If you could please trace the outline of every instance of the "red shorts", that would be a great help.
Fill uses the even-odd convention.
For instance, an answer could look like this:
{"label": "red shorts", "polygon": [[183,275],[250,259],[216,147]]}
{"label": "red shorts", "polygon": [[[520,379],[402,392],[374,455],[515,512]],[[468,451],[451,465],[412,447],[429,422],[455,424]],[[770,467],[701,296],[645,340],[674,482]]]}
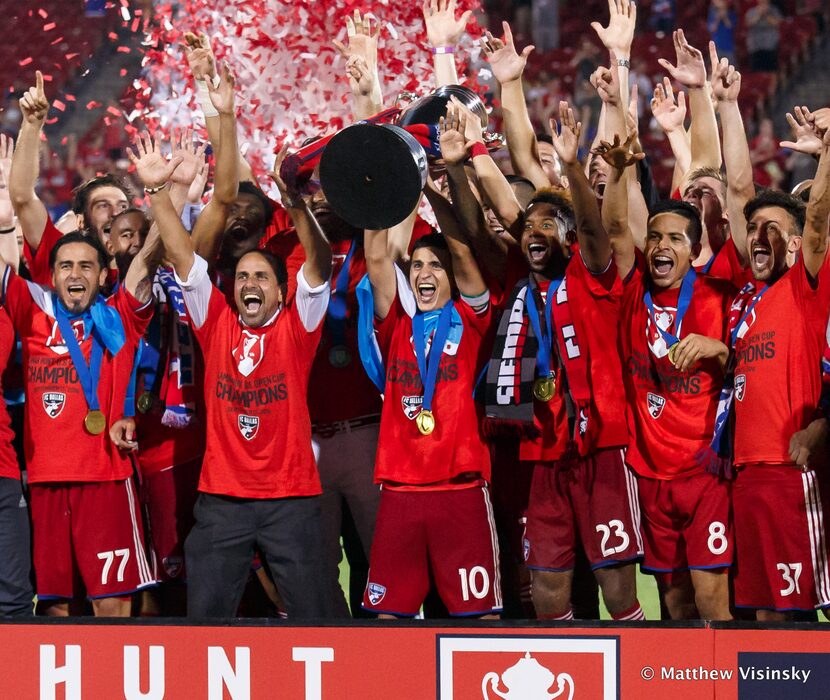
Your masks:
{"label": "red shorts", "polygon": [[458,490],[396,491],[384,488],[382,492],[370,557],[370,568],[362,607],[371,612],[410,617],[417,614],[430,588],[431,574],[439,594],[451,615],[462,616],[484,615],[500,611],[502,606],[498,564],[499,553],[488,488],[477,486]]}
{"label": "red shorts", "polygon": [[734,590],[736,606],[758,609],[793,610],[806,610],[830,605],[830,573],[828,569],[827,528],[824,512],[826,503],[814,471],[802,472],[795,467],[752,465],[740,471],[733,486],[733,506],[735,523],[736,567]]}
{"label": "red shorts", "polygon": [[70,599],[78,597],[85,591],[88,598],[125,596],[156,583],[156,577],[144,551],[141,515],[135,488],[131,479],[121,481],[84,483],[36,484],[30,485],[30,506],[32,519],[33,561],[36,574],[37,594],[40,599]]}
{"label": "red shorts", "polygon": [[590,457],[539,463],[535,466],[528,507],[524,551],[528,568],[551,571],[567,571],[574,568],[576,543],[580,540],[592,569],[639,560],[643,555],[643,543],[640,531],[640,517],[636,479],[625,464],[623,448],[598,450]]}
{"label": "red shorts", "polygon": [[152,555],[159,566],[160,579],[164,581],[185,579],[184,561],[184,541],[195,522],[193,514],[202,460],[198,458],[145,476],[141,485],[142,500],[148,516],[148,539]]}
{"label": "red shorts", "polygon": [[642,527],[645,543],[645,557],[641,568],[649,572],[666,573],[691,569],[715,569],[729,567],[733,560],[733,540],[730,507],[730,483],[708,473],[702,471],[690,476],[667,480],[660,480],[637,476],[642,516]]}

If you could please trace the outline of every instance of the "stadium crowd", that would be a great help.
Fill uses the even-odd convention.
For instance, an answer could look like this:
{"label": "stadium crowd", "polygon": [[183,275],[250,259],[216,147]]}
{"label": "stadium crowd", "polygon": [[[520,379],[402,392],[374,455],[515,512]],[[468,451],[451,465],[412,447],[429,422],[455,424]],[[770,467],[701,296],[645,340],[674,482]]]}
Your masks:
{"label": "stadium crowd", "polygon": [[[238,145],[234,66],[216,61],[207,35],[187,33],[184,48],[210,138],[200,144],[191,130],[140,135],[121,153],[116,125],[85,146],[88,178],[72,190],[77,149],[64,160],[43,152],[42,131],[50,104],[41,70],[18,102],[22,122],[16,139],[0,135],[0,346],[6,402],[0,411],[0,614],[56,615],[232,617],[273,608],[290,619],[435,615],[567,620],[595,615],[597,589],[614,620],[642,620],[635,568],[656,577],[664,618],[789,620],[830,606],[826,519],[830,382],[830,110],[795,106],[787,116],[794,138],[780,145],[817,161],[816,175],[785,194],[766,166],[780,147],[765,125],[750,143],[738,103],[743,76],[712,41],[704,53],[674,29],[673,53],[657,60],[666,77],[651,89],[642,62],[631,61],[637,5],[630,0],[608,0],[609,14],[593,24],[604,51],[583,46],[573,65],[585,73],[571,104],[546,85],[527,101],[523,77],[533,46],[517,50],[509,23],[480,39],[501,109],[502,153],[474,99],[461,100],[455,57],[470,14],[457,12],[454,0],[428,0],[422,8],[443,115],[417,132],[429,158],[422,196],[405,219],[387,227],[358,226],[328,201],[319,174],[294,167],[320,145],[282,146],[270,175],[280,200],[267,197]],[[352,122],[407,121],[407,113],[381,103],[376,22],[357,11],[347,19],[348,43],[339,45],[352,95]],[[647,84],[653,121],[667,137],[674,161],[670,197],[661,198],[641,136]],[[349,602],[339,584],[342,538],[350,566]],[[71,209],[63,215],[53,207],[72,189]],[[729,24],[726,9],[711,20]]]}

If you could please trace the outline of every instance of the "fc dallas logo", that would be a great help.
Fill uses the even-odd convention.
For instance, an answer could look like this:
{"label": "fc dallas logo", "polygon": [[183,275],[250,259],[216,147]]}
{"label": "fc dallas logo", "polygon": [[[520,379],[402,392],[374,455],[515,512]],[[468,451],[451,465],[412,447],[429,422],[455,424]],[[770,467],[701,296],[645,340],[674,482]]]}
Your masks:
{"label": "fc dallas logo", "polygon": [[259,417],[240,414],[238,417],[238,427],[243,437],[247,440],[252,440],[258,433],[260,422]]}
{"label": "fc dallas logo", "polygon": [[66,397],[64,393],[54,392],[45,392],[42,396],[42,401],[43,407],[48,416],[53,419],[57,418],[63,411],[65,404]]}
{"label": "fc dallas logo", "polygon": [[[58,326],[57,320],[54,320],[52,327],[51,332],[46,341],[46,346],[50,348],[56,355],[63,355],[69,352],[67,348]],[[84,338],[84,324],[83,319],[77,319],[71,322],[71,325],[78,343],[82,343]]]}
{"label": "fc dallas logo", "polygon": [[659,418],[666,403],[666,398],[650,392],[647,395],[647,404],[650,415],[655,419]]}
{"label": "fc dallas logo", "polygon": [[257,335],[247,330],[243,329],[241,338],[237,346],[233,349],[232,354],[237,364],[238,370],[243,376],[249,376],[261,362],[264,352],[264,335]]}
{"label": "fc dallas logo", "polygon": [[647,317],[647,323],[646,334],[649,347],[653,355],[657,358],[661,358],[667,356],[668,352],[668,348],[660,330],[668,331],[672,326],[674,322],[674,316],[676,309],[670,308],[660,308],[655,306],[654,319],[658,327],[655,327],[650,314]]}
{"label": "fc dallas logo", "polygon": [[735,396],[738,401],[743,401],[745,393],[746,385],[746,376],[742,374],[735,377]]}
{"label": "fc dallas logo", "polygon": [[402,396],[402,407],[407,419],[412,420],[420,413],[423,402],[423,396]]}

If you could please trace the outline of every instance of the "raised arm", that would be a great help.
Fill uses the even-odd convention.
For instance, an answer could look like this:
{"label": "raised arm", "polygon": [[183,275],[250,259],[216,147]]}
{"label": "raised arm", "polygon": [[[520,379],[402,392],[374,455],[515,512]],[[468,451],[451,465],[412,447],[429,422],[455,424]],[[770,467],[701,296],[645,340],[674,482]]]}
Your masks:
{"label": "raised arm", "polygon": [[576,223],[577,235],[581,254],[589,270],[599,272],[606,270],[610,262],[612,253],[609,237],[603,224],[596,198],[578,160],[578,152],[579,140],[582,124],[576,122],[573,111],[566,102],[560,102],[559,108],[560,124],[558,131],[555,120],[551,120],[551,127],[553,147],[565,167],[565,171],[568,176]]}
{"label": "raised arm", "polygon": [[603,142],[597,152],[611,167],[603,198],[602,221],[607,232],[620,277],[626,279],[634,266],[636,245],[628,220],[628,179],[631,175],[631,166],[635,164],[638,158],[629,152],[631,136],[621,145],[619,136],[615,136],[612,143]]}
{"label": "raised arm", "polygon": [[382,110],[382,97],[378,67],[378,38],[380,26],[377,22],[373,32],[371,25],[371,18],[367,15],[361,16],[360,10],[354,9],[354,15],[346,18],[348,46],[337,40],[333,42],[339,53],[346,61],[346,72],[349,78],[353,102],[354,121],[364,120]]}
{"label": "raised arm", "polygon": [[[441,152],[446,164],[454,212],[458,212],[458,218],[469,237],[478,239],[486,251],[484,242],[490,235],[482,210],[470,187],[463,164],[467,153],[467,144],[465,136],[465,114],[456,104],[449,104],[447,110],[446,117],[441,118],[439,123]],[[476,297],[482,294],[487,288],[471,250],[468,238],[457,227],[451,226],[444,232],[453,261],[453,273],[458,289],[463,296]],[[499,268],[502,275],[506,268]],[[493,261],[498,268],[498,261]]]}
{"label": "raised arm", "polygon": [[19,247],[17,241],[17,235],[19,231],[19,223],[16,221],[8,187],[9,175],[14,155],[14,139],[0,133],[0,257],[16,271],[19,266]]}
{"label": "raised arm", "polygon": [[128,156],[135,166],[137,175],[141,181],[149,198],[155,223],[164,247],[164,254],[181,280],[187,279],[195,257],[194,247],[190,236],[183,226],[180,218],[170,198],[169,191],[166,184],[181,161],[181,155],[169,160],[162,155],[160,145],[147,132],[137,135],[134,142],[135,152],[128,150]]}
{"label": "raised arm", "polygon": [[689,93],[689,104],[691,115],[691,124],[690,131],[691,139],[692,169],[707,167],[721,169],[721,156],[716,117],[709,93],[705,63],[701,52],[689,44],[682,29],[678,29],[673,34],[677,66],[673,65],[666,59],[657,59],[661,66],[668,71],[672,78],[685,86]]}
{"label": "raised arm", "polygon": [[[712,84],[714,95],[717,100],[723,134],[723,152],[727,178],[727,209],[731,235],[741,263],[745,265],[749,262],[746,246],[747,232],[747,222],[743,212],[745,204],[756,196],[748,141],[738,102],[741,84],[741,74],[724,58],[719,60],[714,43],[710,42],[710,58],[712,69]],[[822,141],[817,137],[819,148]]]}
{"label": "raised arm", "polygon": [[813,277],[817,276],[825,259],[828,245],[828,220],[830,216],[830,129],[823,133],[818,169],[810,193],[802,239],[802,253],[806,270]]}
{"label": "raised arm", "polygon": [[456,241],[471,246],[482,263],[495,279],[502,279],[506,271],[506,245],[491,232],[486,222],[481,206],[471,190],[464,166],[470,144],[465,139],[464,133],[465,113],[454,104],[449,104],[446,118],[441,119],[439,127],[441,131],[440,140],[442,156],[446,164],[452,204],[429,182],[425,190],[426,197],[432,207],[441,231],[450,243]]}
{"label": "raised arm", "polygon": [[454,55],[455,50],[472,15],[472,10],[465,11],[459,18],[455,18],[456,6],[456,0],[424,0],[422,8],[427,34],[428,41],[433,53],[433,62],[435,74],[436,87],[459,84],[459,80]]}
{"label": "raised arm", "polygon": [[43,124],[49,109],[49,103],[46,99],[42,72],[36,71],[36,86],[28,89],[20,99],[19,104],[23,118],[17,142],[16,155],[14,159],[9,177],[9,191],[12,203],[22,229],[25,240],[34,250],[39,246],[48,217],[47,209],[35,193],[35,187],[39,174],[39,151]]}
{"label": "raised arm", "polygon": [[153,278],[156,270],[164,257],[164,247],[161,239],[158,225],[154,222],[151,227],[143,246],[131,262],[123,281],[126,290],[141,302],[148,302],[152,295]]}
{"label": "raised arm", "polygon": [[280,192],[283,205],[290,215],[300,242],[305,254],[305,261],[303,265],[303,275],[310,286],[317,287],[329,280],[331,274],[332,260],[331,247],[319,224],[299,191],[291,188],[282,180],[279,174],[281,165],[288,152],[287,142],[279,152],[271,176]]}
{"label": "raised arm", "polygon": [[219,115],[219,145],[214,147],[215,158],[214,188],[212,197],[199,216],[193,229],[193,243],[198,253],[210,263],[214,260],[224,229],[229,209],[236,199],[238,192],[239,168],[234,97],[234,81],[226,64],[223,68],[221,81],[216,87],[209,83],[211,101]]}
{"label": "raised arm", "polygon": [[[219,115],[211,100],[209,88],[217,83],[218,77],[217,63],[211,47],[210,40],[204,33],[197,35],[188,31],[184,36],[184,43],[185,55],[195,81],[197,97],[203,112],[209,139],[214,149],[218,147],[220,136],[220,124]],[[254,181],[253,173],[249,165],[241,153],[237,152],[240,181]]]}
{"label": "raised arm", "polygon": [[619,72],[620,99],[626,99],[628,95],[628,85],[629,65],[631,50],[636,24],[637,12],[636,3],[631,0],[609,0],[609,23],[607,27],[603,27],[599,22],[592,22],[591,25],[607,50],[612,53]]}
{"label": "raised arm", "polygon": [[537,189],[550,186],[550,182],[540,163],[534,131],[527,108],[522,83],[522,75],[529,55],[534,47],[529,45],[519,55],[516,51],[510,26],[507,22],[503,22],[504,40],[499,39],[488,31],[480,41],[482,49],[501,88],[502,110],[506,140],[513,168],[516,173],[529,179]]}
{"label": "raised arm", "polygon": [[388,314],[397,294],[397,278],[394,265],[388,253],[388,235],[386,230],[374,231],[366,230],[364,234],[364,251],[369,279],[372,287],[374,303],[374,313],[378,319],[383,320]]}
{"label": "raised arm", "polygon": [[678,92],[676,98],[671,82],[668,78],[664,78],[662,83],[658,83],[654,89],[651,108],[655,121],[666,136],[675,159],[675,172],[672,183],[672,190],[679,188],[686,173],[690,171],[692,159],[690,142],[685,126],[685,121],[687,112],[685,94],[682,90]]}

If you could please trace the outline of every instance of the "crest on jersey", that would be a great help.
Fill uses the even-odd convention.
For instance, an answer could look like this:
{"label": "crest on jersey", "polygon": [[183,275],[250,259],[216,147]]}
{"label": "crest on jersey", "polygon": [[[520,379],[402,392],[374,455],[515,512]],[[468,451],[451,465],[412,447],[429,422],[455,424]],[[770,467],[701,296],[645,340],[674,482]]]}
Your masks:
{"label": "crest on jersey", "polygon": [[57,418],[62,412],[64,408],[66,400],[66,396],[64,393],[56,392],[46,392],[42,394],[42,404],[45,411],[48,416],[53,419]]}
{"label": "crest on jersey", "polygon": [[260,423],[259,417],[240,414],[238,417],[238,427],[243,437],[250,441],[257,436]]}
{"label": "crest on jersey", "polygon": [[[51,332],[46,341],[46,347],[50,348],[56,355],[64,355],[69,352],[59,328],[57,320],[54,320],[52,327]],[[84,336],[84,320],[82,318],[71,321],[71,326],[75,334],[76,339],[79,344],[83,342]]]}
{"label": "crest on jersey", "polygon": [[378,605],[384,597],[387,590],[385,586],[372,582],[367,583],[367,597],[372,605]]}
{"label": "crest on jersey", "polygon": [[744,397],[745,393],[746,383],[746,376],[742,374],[736,376],[734,386],[735,396],[738,401],[742,401]]}
{"label": "crest on jersey", "polygon": [[407,419],[412,420],[420,413],[423,402],[423,396],[402,396],[402,407]]}
{"label": "crest on jersey", "polygon": [[647,395],[647,404],[650,415],[655,419],[659,418],[666,403],[665,398],[656,394],[649,392]]}
{"label": "crest on jersey", "polygon": [[646,332],[647,340],[650,350],[654,357],[661,358],[668,355],[668,347],[661,333],[661,329],[666,332],[671,328],[674,322],[675,309],[671,308],[666,308],[662,309],[655,306],[654,319],[656,327],[651,315],[647,315]]}
{"label": "crest on jersey", "polygon": [[232,354],[237,364],[238,371],[244,376],[249,376],[261,362],[264,354],[264,344],[265,336],[252,333],[244,328],[239,342],[232,352]]}
{"label": "crest on jersey", "polygon": [[162,559],[162,564],[168,577],[172,579],[178,578],[184,572],[184,562],[182,556],[170,556]]}

